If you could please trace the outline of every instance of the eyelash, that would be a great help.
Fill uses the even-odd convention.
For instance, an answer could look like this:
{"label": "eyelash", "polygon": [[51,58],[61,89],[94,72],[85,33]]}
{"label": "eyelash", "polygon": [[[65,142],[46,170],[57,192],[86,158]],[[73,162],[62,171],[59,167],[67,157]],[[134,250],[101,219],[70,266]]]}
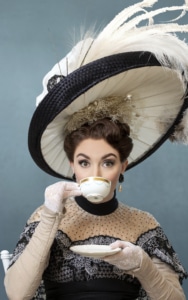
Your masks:
{"label": "eyelash", "polygon": [[[103,165],[108,165],[105,167],[110,167],[114,166],[115,163],[114,160],[105,160],[103,163]],[[85,167],[87,167],[89,164],[90,163],[86,160],[81,160],[78,162],[80,166]]]}
{"label": "eyelash", "polygon": [[88,167],[89,162],[86,160],[81,160],[78,162],[80,166],[85,167],[87,166],[85,165],[82,164],[87,164]]}
{"label": "eyelash", "polygon": [[108,167],[109,167],[110,164],[110,167],[114,166],[115,163],[114,160],[105,160],[103,164],[108,164],[107,168]]}

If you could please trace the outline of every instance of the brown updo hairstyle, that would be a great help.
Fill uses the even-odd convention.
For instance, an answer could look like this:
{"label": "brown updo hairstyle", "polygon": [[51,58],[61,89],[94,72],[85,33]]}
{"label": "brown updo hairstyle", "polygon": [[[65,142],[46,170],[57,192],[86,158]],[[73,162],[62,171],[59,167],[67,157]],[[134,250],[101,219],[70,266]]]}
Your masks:
{"label": "brown updo hairstyle", "polygon": [[130,137],[130,130],[129,126],[125,123],[120,123],[119,121],[115,121],[115,122],[108,118],[104,118],[96,121],[91,124],[86,123],[76,130],[72,132],[65,137],[64,145],[64,149],[70,162],[73,162],[74,158],[74,154],[77,147],[82,141],[89,138],[98,140],[103,139],[115,149],[119,152],[121,162],[126,161],[133,147],[132,139]]}

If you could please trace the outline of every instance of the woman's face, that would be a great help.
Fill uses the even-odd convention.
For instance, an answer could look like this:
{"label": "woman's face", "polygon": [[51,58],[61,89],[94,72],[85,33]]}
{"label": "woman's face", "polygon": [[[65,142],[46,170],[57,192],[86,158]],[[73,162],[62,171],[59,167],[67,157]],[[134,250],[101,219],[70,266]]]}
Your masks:
{"label": "woman's face", "polygon": [[122,163],[120,160],[119,152],[115,149],[103,139],[96,140],[89,138],[81,142],[77,147],[74,154],[74,160],[71,164],[72,169],[75,174],[77,182],[79,183],[81,179],[91,176],[98,176],[103,177],[111,181],[111,189],[110,194],[102,201],[104,202],[108,201],[113,197],[117,182],[118,182],[120,174],[124,172],[127,165],[127,161]]}

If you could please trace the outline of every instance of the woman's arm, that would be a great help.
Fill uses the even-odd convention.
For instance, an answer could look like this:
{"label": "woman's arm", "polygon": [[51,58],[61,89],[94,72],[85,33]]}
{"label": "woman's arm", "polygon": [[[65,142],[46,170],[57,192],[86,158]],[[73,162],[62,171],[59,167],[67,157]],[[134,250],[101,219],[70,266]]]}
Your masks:
{"label": "woman's arm", "polygon": [[179,277],[177,273],[169,266],[165,263],[162,262],[158,259],[155,258],[151,259],[143,250],[143,256],[141,266],[140,268],[132,272],[132,273],[140,282],[143,288],[151,300],[186,300],[185,295],[179,281]]}
{"label": "woman's arm", "polygon": [[50,210],[44,206],[42,212],[41,216],[41,220],[36,229],[28,244],[21,255],[17,260],[8,270],[5,276],[5,287],[7,295],[10,300],[23,300],[31,299],[34,295],[41,281],[43,273],[48,264],[49,257],[50,253],[50,249],[54,240],[58,227],[62,217],[62,213],[55,213]]}
{"label": "woman's arm", "polygon": [[136,277],[140,282],[142,287],[150,298],[152,300],[184,300],[186,299],[182,288],[179,281],[179,277],[172,268],[165,263],[163,263],[158,259],[151,259],[147,253],[139,246],[135,246],[129,242],[119,241],[114,242],[110,247],[115,248],[119,247],[123,250],[118,253],[108,257],[104,258],[104,260],[116,266],[120,269],[125,270],[129,274]]}
{"label": "woman's arm", "polygon": [[50,253],[50,249],[54,240],[60,222],[63,215],[63,211],[65,200],[69,197],[80,195],[81,192],[78,184],[71,182],[65,182],[61,181],[47,187],[45,191],[45,200],[40,222],[36,228],[29,242],[20,256],[17,260],[8,270],[5,277],[5,289],[10,300],[28,300],[33,297],[41,281],[43,273],[48,264]]}

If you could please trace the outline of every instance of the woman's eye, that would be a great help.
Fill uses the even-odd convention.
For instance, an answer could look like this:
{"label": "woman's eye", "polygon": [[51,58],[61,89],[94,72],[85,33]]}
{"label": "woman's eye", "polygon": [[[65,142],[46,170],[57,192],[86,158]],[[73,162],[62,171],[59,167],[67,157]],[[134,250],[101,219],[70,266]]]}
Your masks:
{"label": "woman's eye", "polygon": [[104,161],[104,166],[107,167],[112,167],[114,165],[114,161],[110,160],[106,160],[108,161]]}
{"label": "woman's eye", "polygon": [[83,167],[87,167],[89,164],[89,162],[85,160],[81,160],[80,162],[79,160],[79,165]]}

